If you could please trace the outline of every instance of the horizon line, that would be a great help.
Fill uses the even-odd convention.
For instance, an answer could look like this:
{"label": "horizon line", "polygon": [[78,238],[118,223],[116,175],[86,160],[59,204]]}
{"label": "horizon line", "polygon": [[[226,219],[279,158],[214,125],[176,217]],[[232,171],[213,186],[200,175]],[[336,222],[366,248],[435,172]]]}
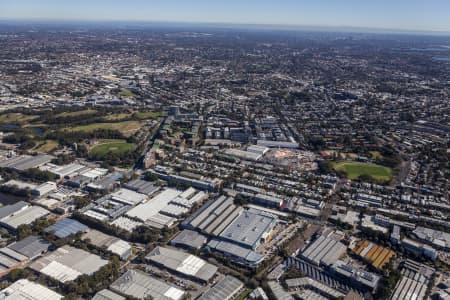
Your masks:
{"label": "horizon line", "polygon": [[297,24],[276,24],[232,22],[213,22],[191,21],[148,20],[105,19],[103,20],[87,19],[66,19],[44,18],[0,18],[0,24],[4,24],[10,22],[50,23],[55,23],[79,25],[92,23],[99,24],[106,24],[110,25],[117,24],[141,25],[145,24],[150,25],[150,24],[183,25],[191,25],[215,27],[234,27],[238,26],[245,27],[250,27],[264,29],[272,29],[290,31],[301,31],[307,29],[314,31],[351,33],[396,34],[422,35],[425,34],[436,36],[450,36],[450,31],[438,30],[409,29],[395,28],[354,26],[344,25],[327,25]]}

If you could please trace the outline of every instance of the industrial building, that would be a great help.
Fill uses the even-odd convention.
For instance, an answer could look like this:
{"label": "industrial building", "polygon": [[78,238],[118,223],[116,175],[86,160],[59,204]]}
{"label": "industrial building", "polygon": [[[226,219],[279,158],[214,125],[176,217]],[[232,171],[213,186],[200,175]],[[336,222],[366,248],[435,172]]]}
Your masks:
{"label": "industrial building", "polygon": [[103,289],[97,293],[96,294],[92,299],[93,300],[126,300],[126,298],[118,294],[107,289]]}
{"label": "industrial building", "polygon": [[413,234],[417,236],[417,238],[423,242],[428,244],[433,247],[437,249],[443,249],[449,251],[450,249],[450,233],[423,227],[419,226],[413,231]]}
{"label": "industrial building", "polygon": [[346,251],[346,246],[340,242],[340,239],[334,234],[330,234],[326,236],[322,235],[312,243],[302,252],[301,257],[308,262],[318,266],[323,265],[328,266],[334,264]]}
{"label": "industrial building", "polygon": [[206,246],[210,249],[219,252],[231,261],[237,264],[252,268],[255,268],[263,262],[265,258],[265,255],[256,252],[251,249],[247,248],[241,246],[228,241],[224,241],[218,238],[212,238]]}
{"label": "industrial building", "polygon": [[401,245],[402,245],[404,249],[417,255],[422,255],[431,259],[431,260],[435,260],[437,258],[438,254],[438,253],[435,249],[428,245],[405,237],[401,241]]}
{"label": "industrial building", "polygon": [[236,157],[242,159],[252,161],[257,161],[261,159],[263,155],[259,153],[255,152],[253,152],[237,149],[225,149],[224,152],[224,154]]}
{"label": "industrial building", "polygon": [[120,180],[124,177],[123,173],[118,172],[114,172],[114,173],[109,174],[95,181],[90,183],[86,185],[86,190],[91,191],[111,192],[112,191],[120,186]]}
{"label": "industrial building", "polygon": [[232,242],[243,247],[255,250],[260,244],[270,240],[270,235],[277,222],[277,218],[264,212],[253,209],[251,210],[244,210],[220,233],[219,238],[223,240]]}
{"label": "industrial building", "polygon": [[48,194],[49,193],[57,190],[57,186],[56,183],[52,182],[46,182],[42,184],[31,190],[31,193],[34,195],[41,197]]}
{"label": "industrial building", "polygon": [[139,219],[147,225],[160,229],[166,227],[170,227],[174,225],[183,214],[188,213],[194,204],[202,202],[207,198],[207,194],[201,191],[198,191],[193,188],[189,188],[185,191],[181,191],[171,188],[167,188],[146,202],[138,205],[127,212],[126,215],[133,218]]}
{"label": "industrial building", "polygon": [[274,215],[252,208],[246,211],[241,207],[235,205],[233,197],[227,197],[222,195],[218,198],[210,201],[205,204],[194,214],[185,220],[182,224],[182,227],[200,231],[208,235],[213,237],[207,245],[210,249],[219,252],[236,263],[246,266],[255,267],[264,260],[264,255],[258,253],[254,251],[260,244],[269,240],[272,231],[278,220]]}
{"label": "industrial building", "polygon": [[216,284],[202,295],[198,300],[227,300],[234,299],[244,287],[244,285],[241,281],[234,277],[228,275],[225,277]]}
{"label": "industrial building", "polygon": [[147,199],[145,195],[126,189],[121,189],[114,193],[106,195],[96,200],[79,211],[83,214],[92,218],[102,221],[112,220],[122,215],[132,208],[134,205],[139,203]]}
{"label": "industrial building", "polygon": [[44,300],[59,300],[63,299],[63,296],[42,285],[32,282],[27,279],[20,279],[15,282],[6,288],[0,291],[0,299],[5,300]]}
{"label": "industrial building", "polygon": [[100,248],[105,248],[112,253],[116,254],[123,260],[128,259],[132,254],[132,247],[129,243],[118,238],[113,236],[108,235],[96,230],[91,229],[81,237],[83,240],[87,240],[93,245]]}
{"label": "industrial building", "polygon": [[428,288],[428,285],[435,271],[434,269],[430,267],[408,259],[404,263],[401,270],[402,277],[397,283],[391,295],[390,299],[394,300],[401,299],[399,300],[420,299],[425,299],[426,292]]}
{"label": "industrial building", "polygon": [[18,171],[25,171],[33,168],[37,168],[53,160],[54,156],[44,154],[40,154],[35,156],[26,155],[22,155],[11,158],[0,162],[0,168],[7,168],[12,169]]}
{"label": "industrial building", "polygon": [[242,212],[243,208],[234,205],[234,199],[231,197],[227,197],[222,195],[219,198],[209,201],[204,205],[195,213],[186,219],[182,224],[183,227],[198,230],[213,236],[218,236],[232,221],[235,218]]}
{"label": "industrial building", "polygon": [[112,225],[124,230],[131,232],[136,228],[144,225],[142,222],[138,222],[134,220],[132,220],[126,217],[120,217],[114,220],[115,221],[110,222],[110,225]]}
{"label": "industrial building", "polygon": [[287,292],[279,282],[275,281],[269,281],[268,284],[269,288],[274,296],[274,299],[277,300],[292,300],[294,299],[292,295]]}
{"label": "industrial building", "polygon": [[74,235],[80,232],[86,232],[89,228],[85,225],[75,220],[69,218],[65,218],[48,227],[43,231],[48,232],[54,232],[54,233],[57,238],[65,238],[71,235]]}
{"label": "industrial building", "polygon": [[215,265],[210,264],[196,256],[177,250],[161,247],[155,247],[145,258],[148,262],[164,268],[188,278],[203,283],[208,283],[215,275],[218,269]]}
{"label": "industrial building", "polygon": [[37,260],[30,265],[30,268],[37,272],[47,275],[63,283],[74,280],[81,275],[91,275],[102,267],[106,265],[108,261],[100,258],[99,256],[92,254],[83,250],[66,245],[59,248],[53,252]]}
{"label": "industrial building", "polygon": [[258,146],[266,147],[271,148],[282,148],[295,149],[299,149],[299,144],[295,142],[277,141],[262,140],[258,140],[257,143]]}
{"label": "industrial building", "polygon": [[41,207],[31,205],[24,201],[20,201],[12,205],[7,205],[0,208],[0,225],[5,228],[12,231],[16,231],[20,225],[30,224],[36,220],[49,214],[49,211]]}
{"label": "industrial building", "polygon": [[145,195],[150,196],[161,188],[157,185],[155,185],[155,183],[140,179],[135,179],[125,184],[124,187],[126,188]]}
{"label": "industrial building", "polygon": [[382,268],[389,263],[391,259],[395,257],[395,252],[389,249],[375,244],[367,240],[363,240],[358,243],[353,250],[354,253],[362,258],[372,265],[375,268],[380,270],[384,269]]}
{"label": "industrial building", "polygon": [[201,190],[205,190],[211,192],[216,191],[222,184],[222,180],[216,178],[212,179],[209,178],[195,179],[173,174],[169,174],[170,172],[159,167],[160,168],[150,169],[149,171],[157,176],[161,179],[171,182],[183,184],[187,184],[193,187]]}
{"label": "industrial building", "polygon": [[294,278],[286,280],[286,285],[290,291],[301,289],[310,290],[322,296],[326,299],[341,299],[346,295],[311,278],[307,277],[303,277],[301,278]]}
{"label": "industrial building", "polygon": [[199,249],[204,245],[207,243],[207,237],[204,235],[195,231],[194,231],[186,229],[180,232],[177,236],[170,241],[170,244],[174,246],[190,249]]}
{"label": "industrial building", "polygon": [[177,288],[155,278],[139,270],[129,270],[118,279],[110,285],[110,289],[120,294],[140,299],[143,299],[148,296],[155,300],[181,300],[185,292]]}
{"label": "industrial building", "polygon": [[35,236],[30,236],[20,241],[13,243],[7,246],[0,249],[0,276],[3,276],[9,273],[11,270],[25,266],[28,262],[34,259],[49,250],[51,244],[43,239]]}
{"label": "industrial building", "polygon": [[379,281],[380,281],[381,277],[373,273],[368,272],[363,270],[356,267],[351,264],[338,260],[332,265],[331,269],[336,275],[341,277],[345,280],[347,280],[356,287],[363,290],[367,290],[373,293],[377,289]]}

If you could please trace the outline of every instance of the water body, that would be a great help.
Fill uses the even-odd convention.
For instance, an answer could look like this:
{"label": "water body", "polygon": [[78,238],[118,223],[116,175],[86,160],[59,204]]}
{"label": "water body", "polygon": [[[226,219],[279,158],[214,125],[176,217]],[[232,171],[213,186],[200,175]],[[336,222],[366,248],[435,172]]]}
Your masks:
{"label": "water body", "polygon": [[2,129],[3,128],[7,130],[11,130],[19,128],[20,126],[17,124],[9,123],[11,124],[6,124],[2,125]]}
{"label": "water body", "polygon": [[45,132],[43,128],[39,127],[34,127],[33,130],[35,134],[40,135],[41,135]]}

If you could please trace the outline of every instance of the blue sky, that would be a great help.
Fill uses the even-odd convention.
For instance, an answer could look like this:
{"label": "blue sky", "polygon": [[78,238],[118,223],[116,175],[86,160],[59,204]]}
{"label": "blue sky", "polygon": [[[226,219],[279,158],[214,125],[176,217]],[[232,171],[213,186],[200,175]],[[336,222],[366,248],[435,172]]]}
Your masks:
{"label": "blue sky", "polygon": [[274,0],[270,1],[266,0],[125,0],[121,1],[115,0],[0,0],[0,19],[33,19],[56,20],[84,20],[159,21],[254,24],[348,27],[358,27],[392,29],[439,31],[450,32],[450,0]]}

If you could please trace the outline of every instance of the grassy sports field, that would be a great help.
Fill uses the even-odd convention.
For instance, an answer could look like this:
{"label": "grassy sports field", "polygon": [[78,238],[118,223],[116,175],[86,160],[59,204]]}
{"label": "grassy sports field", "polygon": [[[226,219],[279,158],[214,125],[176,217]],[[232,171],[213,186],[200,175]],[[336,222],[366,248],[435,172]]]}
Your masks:
{"label": "grassy sports field", "polygon": [[136,150],[136,145],[132,143],[128,143],[124,140],[116,139],[110,139],[108,140],[101,140],[95,145],[90,149],[90,154],[97,157],[101,157],[109,153],[121,154]]}
{"label": "grassy sports field", "polygon": [[384,181],[389,181],[392,177],[392,169],[388,167],[383,166],[370,163],[355,162],[349,161],[343,161],[341,162],[333,162],[333,168],[337,171],[342,172],[350,179],[356,179],[362,175],[367,175],[377,180]]}

